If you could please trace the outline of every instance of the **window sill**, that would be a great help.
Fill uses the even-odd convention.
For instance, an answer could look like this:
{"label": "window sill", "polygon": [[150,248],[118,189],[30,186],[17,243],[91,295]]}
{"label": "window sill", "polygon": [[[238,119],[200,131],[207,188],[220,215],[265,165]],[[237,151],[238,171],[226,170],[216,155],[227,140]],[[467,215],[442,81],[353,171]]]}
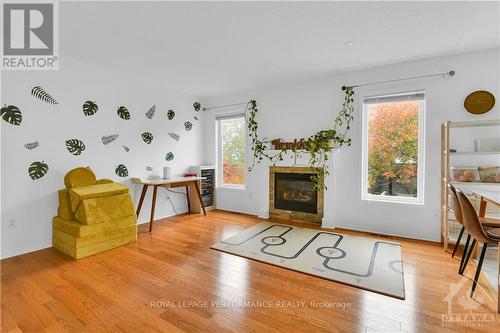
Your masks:
{"label": "window sill", "polygon": [[416,199],[410,200],[400,199],[396,199],[392,197],[388,197],[380,196],[382,197],[374,196],[364,196],[360,199],[363,201],[376,204],[376,203],[383,204],[409,205],[417,206],[421,206],[425,205],[423,199]]}
{"label": "window sill", "polygon": [[244,185],[240,186],[236,185],[220,185],[216,187],[217,190],[221,189],[224,190],[228,190],[241,191],[246,190],[246,187]]}

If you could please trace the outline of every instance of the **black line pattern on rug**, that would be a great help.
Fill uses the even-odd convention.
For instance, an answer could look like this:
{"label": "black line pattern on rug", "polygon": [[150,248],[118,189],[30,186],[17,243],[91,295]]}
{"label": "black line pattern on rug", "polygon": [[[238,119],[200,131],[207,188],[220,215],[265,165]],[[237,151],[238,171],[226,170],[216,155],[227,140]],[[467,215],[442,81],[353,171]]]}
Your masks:
{"label": "black line pattern on rug", "polygon": [[[279,246],[285,244],[286,240],[283,236],[295,228],[282,225],[272,225],[247,238],[238,243],[232,243],[225,241],[219,242],[233,246],[237,246],[242,244],[275,227],[287,228],[287,230],[276,236],[268,236],[261,239],[261,241],[264,245],[260,250],[261,253],[285,259],[295,259],[313,242],[322,234],[337,236],[338,238],[334,245],[329,247],[321,247],[316,249],[316,253],[325,259],[323,263],[324,267],[330,270],[362,278],[370,277],[373,273],[373,269],[376,257],[380,244],[385,244],[391,246],[399,246],[401,245],[383,241],[376,241],[374,244],[367,273],[361,274],[343,270],[329,266],[329,261],[343,258],[346,256],[346,252],[338,247],[344,237],[343,235],[329,232],[318,232],[296,253],[292,256],[284,256],[265,251],[270,246]],[[341,253],[338,255],[332,255],[336,252],[330,252],[329,255],[324,254],[324,249],[332,249]],[[275,241],[279,238],[279,242]]]}

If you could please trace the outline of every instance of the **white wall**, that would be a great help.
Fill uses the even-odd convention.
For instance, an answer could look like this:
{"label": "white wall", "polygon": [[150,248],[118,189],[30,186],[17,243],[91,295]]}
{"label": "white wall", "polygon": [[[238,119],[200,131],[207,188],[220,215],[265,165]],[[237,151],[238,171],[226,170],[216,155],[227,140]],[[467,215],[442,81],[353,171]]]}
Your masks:
{"label": "white wall", "polygon": [[[362,70],[274,88],[267,88],[229,96],[222,96],[208,100],[207,105],[222,105],[256,99],[259,111],[257,118],[260,126],[259,133],[261,137],[289,139],[307,137],[319,130],[329,128],[336,116],[342,102],[341,86],[437,73],[455,70],[456,74],[453,78],[416,80],[403,83],[356,88],[355,120],[350,134],[353,139],[352,147],[344,147],[333,156],[333,173],[327,180],[328,191],[325,196],[325,213],[324,226],[348,228],[438,241],[440,237],[439,209],[440,203],[440,125],[448,120],[500,119],[499,104],[486,115],[476,116],[466,113],[462,106],[465,95],[477,89],[489,90],[498,98],[500,97],[499,76],[499,49],[497,48]],[[411,205],[361,201],[361,96],[408,91],[414,89],[426,89],[425,194],[425,205]],[[268,185],[267,164],[263,164],[248,173],[247,189],[243,190],[219,189],[217,193],[217,204],[218,208],[266,216],[268,211]],[[207,151],[211,152],[208,162],[215,163],[214,121],[215,111],[211,111],[206,118],[205,143]],[[234,112],[242,108],[232,108],[220,112]],[[478,132],[478,137],[485,136]]]}
{"label": "white wall", "polygon": [[[63,57],[58,71],[6,71],[2,73],[2,104],[19,106],[23,114],[22,125],[14,126],[1,119],[2,194],[1,207],[2,214],[1,257],[4,258],[51,246],[51,219],[57,212],[57,190],[64,187],[63,178],[66,172],[77,166],[90,166],[98,178],[110,178],[118,182],[123,182],[130,187],[134,203],[137,204],[141,188],[130,183],[130,177],[145,177],[160,173],[163,166],[171,166],[173,175],[184,173],[189,166],[201,163],[202,115],[191,108],[195,97],[171,91],[156,82],[151,82],[123,73],[112,72],[105,69]],[[33,181],[29,176],[27,170],[32,161],[43,161],[49,165],[49,173],[42,178]],[[60,103],[54,106],[36,99],[30,95],[30,89],[35,84],[40,85]],[[170,204],[166,199],[166,191],[160,188],[156,215],[157,219],[174,214]],[[86,150],[79,156],[74,156],[66,150],[65,139],[79,138],[86,144]],[[87,100],[97,101],[100,110],[93,116],[84,116],[81,105]],[[186,211],[185,196],[169,193],[178,212]],[[144,203],[139,223],[149,220],[151,189]],[[121,120],[116,113],[117,106],[125,105],[131,113],[131,120]],[[127,166],[130,176],[122,179],[115,174],[115,168],[120,162]],[[106,146],[101,142],[102,135],[119,134],[118,140]],[[147,130],[155,136],[150,145],[143,142],[140,134]],[[27,150],[23,144],[37,140],[41,144],[36,150]],[[153,119],[146,119],[145,112],[156,103],[156,112]],[[167,109],[173,109],[177,116],[171,121],[166,118]],[[165,161],[165,154],[171,150],[176,157],[170,162]],[[181,135],[178,143],[168,136],[169,131]],[[193,129],[189,132],[184,129],[184,121],[193,122]],[[14,229],[8,226],[10,219],[15,219]],[[154,171],[146,172],[146,166],[154,167]],[[130,152],[124,150],[121,145],[128,145]],[[199,117],[200,121],[193,120],[195,115]]]}

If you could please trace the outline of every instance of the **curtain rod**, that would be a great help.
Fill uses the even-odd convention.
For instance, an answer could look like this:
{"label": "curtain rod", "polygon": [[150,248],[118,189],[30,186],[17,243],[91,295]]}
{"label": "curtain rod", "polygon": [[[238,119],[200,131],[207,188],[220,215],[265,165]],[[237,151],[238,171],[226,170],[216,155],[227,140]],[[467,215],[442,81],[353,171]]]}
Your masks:
{"label": "curtain rod", "polygon": [[412,77],[396,79],[368,83],[349,86],[342,86],[342,90],[344,91],[348,88],[353,88],[372,85],[397,82],[403,81],[420,79],[437,77],[441,77],[443,78],[447,76],[451,76],[450,77],[455,75],[455,71],[451,71],[442,73],[426,75]]}
{"label": "curtain rod", "polygon": [[[456,71],[451,71],[442,73],[417,76],[412,77],[395,79],[368,83],[349,86],[342,86],[342,90],[344,91],[348,88],[353,88],[372,85],[382,84],[387,83],[391,83],[403,81],[420,79],[438,77],[454,76]],[[203,111],[207,111],[215,109],[224,108],[234,106],[245,105],[249,103],[249,102],[244,102],[217,106],[207,107],[202,108]]]}
{"label": "curtain rod", "polygon": [[205,111],[211,110],[214,109],[224,108],[234,106],[245,105],[249,103],[251,101],[246,101],[248,102],[237,103],[224,105],[208,107],[203,107],[202,110]]}

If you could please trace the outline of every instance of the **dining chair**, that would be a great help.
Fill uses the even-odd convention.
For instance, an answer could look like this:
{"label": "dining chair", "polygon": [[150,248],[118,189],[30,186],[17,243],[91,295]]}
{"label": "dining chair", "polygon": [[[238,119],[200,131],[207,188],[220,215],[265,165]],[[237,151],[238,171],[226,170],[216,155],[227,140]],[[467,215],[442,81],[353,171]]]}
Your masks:
{"label": "dining chair", "polygon": [[[463,216],[458,198],[457,196],[455,187],[451,184],[448,184],[449,191],[451,200],[451,205],[453,209],[454,214],[458,223],[462,224],[462,227],[452,253],[452,258],[453,258],[458,248],[463,235],[466,231],[463,222]],[[500,220],[492,218],[483,217],[479,217],[479,221],[484,228],[500,228]],[[459,273],[462,274],[465,269],[464,265],[464,260],[470,241],[471,237],[468,233],[467,236],[463,251],[459,268]]]}
{"label": "dining chair", "polygon": [[484,229],[474,208],[468,197],[459,189],[455,187],[455,192],[458,198],[461,209],[463,223],[466,230],[473,240],[471,245],[468,250],[462,269],[462,273],[467,265],[476,244],[476,242],[483,243],[470,295],[472,297],[475,290],[482,266],[488,244],[496,244],[500,242],[500,228],[492,228]]}
{"label": "dining chair", "polygon": [[[465,229],[464,224],[463,226],[462,214],[458,198],[456,195],[455,188],[452,184],[448,184],[448,187],[450,194],[452,206],[453,211],[457,222],[462,226],[457,240],[454,247],[452,254],[452,258],[454,257],[459,245]],[[464,249],[464,253],[466,252],[467,246],[470,240],[470,235],[468,235],[466,242],[465,248]]]}
{"label": "dining chair", "polygon": [[[459,201],[456,192],[455,188],[452,184],[448,184],[449,191],[451,199],[452,208],[455,216],[458,223],[462,226],[457,240],[454,247],[452,254],[452,258],[453,258],[458,248],[465,230],[465,227],[463,221],[463,217]],[[467,237],[462,254],[459,268],[459,272],[461,275],[463,265],[465,260],[465,255],[467,252],[468,244],[469,246],[471,236],[467,232]]]}

